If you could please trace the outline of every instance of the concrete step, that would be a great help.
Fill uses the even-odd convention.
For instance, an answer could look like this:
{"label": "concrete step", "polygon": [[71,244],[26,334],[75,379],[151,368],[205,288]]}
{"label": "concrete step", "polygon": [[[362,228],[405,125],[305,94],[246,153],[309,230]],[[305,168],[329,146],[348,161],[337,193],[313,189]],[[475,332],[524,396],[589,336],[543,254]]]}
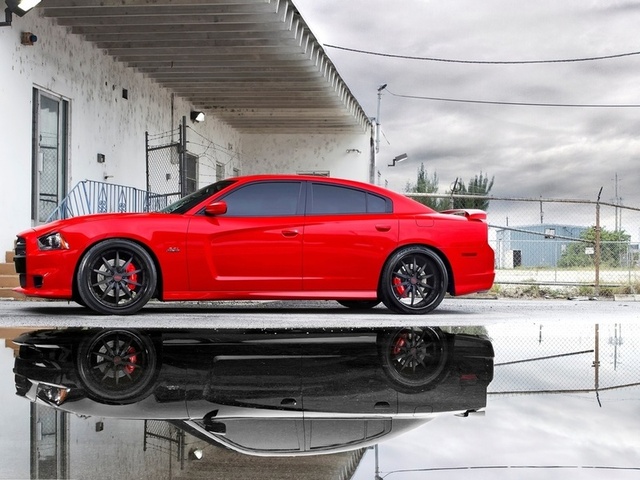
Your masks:
{"label": "concrete step", "polygon": [[15,267],[13,263],[0,263],[0,275],[16,275]]}
{"label": "concrete step", "polygon": [[23,295],[13,291],[12,289],[19,286],[19,278],[15,270],[14,264],[13,262],[14,252],[10,251],[5,253],[5,263],[0,263],[0,298],[7,299],[7,298],[18,299],[24,299],[27,298]]}
{"label": "concrete step", "polygon": [[27,298],[26,296],[20,293],[13,291],[12,288],[0,287],[0,299],[9,299],[22,300],[26,300]]}
{"label": "concrete step", "polygon": [[20,286],[19,279],[18,275],[14,273],[15,274],[9,275],[4,275],[0,274],[0,288],[13,288],[18,287]]}

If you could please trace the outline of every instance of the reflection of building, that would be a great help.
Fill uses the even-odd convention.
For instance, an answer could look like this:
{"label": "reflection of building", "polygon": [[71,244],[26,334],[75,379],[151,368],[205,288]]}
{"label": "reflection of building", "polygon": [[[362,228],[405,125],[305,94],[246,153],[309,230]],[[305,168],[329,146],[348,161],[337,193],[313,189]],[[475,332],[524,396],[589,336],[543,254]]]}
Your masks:
{"label": "reflection of building", "polygon": [[69,478],[69,455],[68,414],[51,408],[33,403],[31,407],[31,479],[50,478]]}
{"label": "reflection of building", "polygon": [[588,227],[554,224],[535,224],[502,229],[496,232],[496,258],[497,268],[538,267],[554,267],[573,239],[579,240],[581,235]]}
{"label": "reflection of building", "polygon": [[[167,422],[159,421],[130,421],[97,417],[79,417],[45,406],[32,403],[31,408],[30,456],[30,479],[48,478],[77,478],[73,472],[81,472],[85,475],[105,469],[117,476],[132,478],[237,478],[237,472],[242,471],[242,478],[280,479],[285,471],[293,478],[311,480],[328,478],[343,480],[350,479],[361,460],[366,449],[320,456],[272,459],[246,456],[225,448],[208,444],[189,435]],[[189,452],[196,449],[202,452],[202,458],[192,457]],[[118,441],[113,443],[111,435],[113,431],[118,432]],[[127,450],[128,455],[122,456],[122,450]],[[95,449],[99,448],[100,454],[96,456]]]}

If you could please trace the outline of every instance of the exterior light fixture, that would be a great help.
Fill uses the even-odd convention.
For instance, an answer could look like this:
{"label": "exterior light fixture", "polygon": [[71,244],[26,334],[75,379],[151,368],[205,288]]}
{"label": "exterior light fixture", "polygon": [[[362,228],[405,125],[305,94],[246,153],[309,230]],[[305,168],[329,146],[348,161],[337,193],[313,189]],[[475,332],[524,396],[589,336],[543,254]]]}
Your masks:
{"label": "exterior light fixture", "polygon": [[0,22],[0,26],[11,26],[12,20],[12,14],[14,13],[20,17],[24,16],[28,12],[36,6],[42,0],[6,0],[5,2],[7,6],[5,10],[5,22]]}
{"label": "exterior light fixture", "polygon": [[194,448],[190,450],[189,454],[189,458],[193,460],[201,460],[203,457],[204,453],[202,449],[196,448]]}
{"label": "exterior light fixture", "polygon": [[203,122],[205,119],[205,113],[201,111],[191,111],[190,117],[192,121],[197,122]]}
{"label": "exterior light fixture", "polygon": [[396,165],[396,164],[405,160],[408,158],[408,155],[405,153],[402,154],[397,156],[392,159],[392,164],[387,165],[390,167],[392,167]]}

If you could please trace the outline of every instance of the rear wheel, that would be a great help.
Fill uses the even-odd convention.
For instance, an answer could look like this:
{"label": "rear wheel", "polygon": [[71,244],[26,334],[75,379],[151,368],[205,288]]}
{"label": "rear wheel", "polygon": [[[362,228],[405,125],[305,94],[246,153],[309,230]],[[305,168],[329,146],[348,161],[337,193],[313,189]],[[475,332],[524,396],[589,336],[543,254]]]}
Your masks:
{"label": "rear wheel", "polygon": [[435,309],[442,301],[447,289],[448,279],[446,267],[438,255],[426,248],[418,246],[402,248],[391,256],[387,261],[383,269],[380,287],[380,295],[386,307],[397,313],[414,314],[425,314]]}
{"label": "rear wheel", "polygon": [[382,362],[383,369],[391,381],[399,390],[411,393],[425,390],[438,384],[440,380],[446,376],[445,367],[448,361],[448,350],[445,337],[439,329],[426,327],[422,328],[404,328],[381,334],[378,344]]}
{"label": "rear wheel", "polygon": [[122,315],[133,314],[143,307],[151,298],[155,292],[157,280],[157,273],[155,264],[146,250],[139,245],[131,241],[122,239],[104,241],[95,245],[87,251],[80,263],[77,274],[77,291],[82,304],[99,313],[111,315]]}

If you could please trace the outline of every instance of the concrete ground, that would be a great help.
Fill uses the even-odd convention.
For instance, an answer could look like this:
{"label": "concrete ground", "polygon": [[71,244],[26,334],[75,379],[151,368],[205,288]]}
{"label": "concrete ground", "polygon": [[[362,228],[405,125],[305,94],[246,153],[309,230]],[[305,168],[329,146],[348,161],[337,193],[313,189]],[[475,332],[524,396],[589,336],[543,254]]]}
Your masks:
{"label": "concrete ground", "polygon": [[260,302],[220,302],[168,303],[152,302],[134,316],[106,316],[96,315],[74,303],[39,301],[0,301],[0,328],[23,327],[31,328],[80,326],[89,327],[180,328],[276,328],[371,327],[425,324],[433,326],[456,325],[484,325],[496,323],[527,322],[547,322],[568,320],[594,322],[640,320],[640,304],[634,296],[618,298],[611,300],[593,300],[582,298],[567,300],[535,299],[531,300],[478,298],[471,296],[462,298],[446,298],[437,310],[427,315],[419,316],[393,314],[381,305],[373,309],[364,311],[349,310],[332,301]]}

